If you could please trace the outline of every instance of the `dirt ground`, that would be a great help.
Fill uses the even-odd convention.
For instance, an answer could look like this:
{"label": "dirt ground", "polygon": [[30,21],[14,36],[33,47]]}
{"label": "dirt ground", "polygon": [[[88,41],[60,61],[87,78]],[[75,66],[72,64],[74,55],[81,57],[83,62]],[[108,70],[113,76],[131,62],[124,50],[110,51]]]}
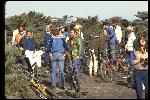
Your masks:
{"label": "dirt ground", "polygon": [[[87,94],[83,95],[81,93],[80,98],[74,98],[77,99],[136,99],[136,97],[135,90],[132,88],[127,87],[127,81],[125,80],[120,81],[116,82],[108,83],[101,81],[97,82],[96,80],[98,80],[101,78],[95,78],[94,76],[90,76],[82,73],[83,77],[83,82],[80,86],[81,88],[81,92],[85,92]],[[45,85],[49,87],[50,85],[50,74],[48,70],[50,69],[46,67],[44,68],[37,69],[41,71],[38,72],[41,73],[38,77],[44,84],[45,82]],[[32,94],[31,100],[32,99],[40,99],[31,89],[27,91],[31,94]],[[61,96],[63,97],[61,98],[66,99],[74,99],[71,95],[67,95],[65,94]],[[16,97],[12,95],[7,96],[7,98],[13,99],[13,98],[15,99],[20,98],[22,97]],[[65,84],[65,88],[68,89],[70,88],[70,86],[68,82],[66,80]],[[25,83],[27,87],[30,84],[26,83]],[[14,82],[12,85],[15,84]]]}
{"label": "dirt ground", "polygon": [[[136,99],[135,89],[131,88],[130,89],[127,85],[127,80],[125,79],[121,81],[109,83],[107,83],[103,81],[99,78],[93,77],[95,76],[90,76],[82,73],[83,77],[83,84],[82,82],[80,86],[81,88],[81,92],[86,92],[86,95],[82,95],[81,94],[80,99]],[[73,99],[71,98],[73,97],[66,95],[61,96],[65,99]],[[48,78],[44,80],[47,80],[47,83],[45,84],[49,85],[50,83],[50,75],[46,77]],[[68,86],[70,86],[68,82],[65,82],[65,88],[67,89],[71,88]],[[97,81],[98,79],[98,83]],[[100,80],[102,81],[99,81]]]}

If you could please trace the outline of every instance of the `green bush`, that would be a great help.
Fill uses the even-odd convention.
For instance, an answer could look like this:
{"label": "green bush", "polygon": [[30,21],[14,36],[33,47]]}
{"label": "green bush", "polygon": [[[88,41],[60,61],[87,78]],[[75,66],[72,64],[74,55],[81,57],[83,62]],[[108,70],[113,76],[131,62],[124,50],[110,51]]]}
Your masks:
{"label": "green bush", "polygon": [[11,44],[9,43],[7,44],[5,44],[5,72],[6,74],[11,73],[11,67],[14,63],[15,65],[17,61],[22,55],[22,51],[18,48],[13,48]]}
{"label": "green bush", "polygon": [[30,87],[30,83],[26,76],[23,72],[21,66],[18,64],[16,64],[12,66],[12,74],[9,74],[11,73],[5,75],[5,94],[6,98],[10,98],[8,97],[12,96],[16,98],[25,99],[29,99],[33,98],[34,95],[37,99],[38,98],[33,91],[32,91]]}

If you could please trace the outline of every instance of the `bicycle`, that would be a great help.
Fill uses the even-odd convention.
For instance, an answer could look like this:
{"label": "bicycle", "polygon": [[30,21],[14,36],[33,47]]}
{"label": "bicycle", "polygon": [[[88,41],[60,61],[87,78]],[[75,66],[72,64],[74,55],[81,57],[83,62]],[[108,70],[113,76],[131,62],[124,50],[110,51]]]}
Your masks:
{"label": "bicycle", "polygon": [[74,88],[75,92],[73,95],[73,97],[76,97],[74,98],[81,96],[79,95],[80,89],[80,83],[78,77],[79,73],[78,73],[76,68],[74,64],[73,65],[73,61],[70,55],[71,54],[66,53],[65,59],[66,63],[65,61],[65,66],[64,70],[67,76],[67,77],[69,80],[70,86],[72,91]]}
{"label": "bicycle", "polygon": [[121,80],[123,76],[121,76],[128,73],[128,71],[129,65],[127,61],[122,57],[124,56],[121,56],[121,52],[118,53],[116,59],[115,68],[114,66],[111,62],[108,56],[110,55],[108,53],[110,49],[106,48],[103,49],[105,50],[100,51],[99,47],[98,49],[98,73],[102,78],[105,82],[110,82],[118,80],[117,78],[121,78]]}
{"label": "bicycle", "polygon": [[38,80],[38,79],[31,75],[31,73],[25,70],[24,71],[26,74],[27,72],[27,75],[31,81],[30,82],[30,86],[33,91],[42,99],[62,99],[61,96],[59,96],[53,91],[47,87],[46,86],[46,85]]}

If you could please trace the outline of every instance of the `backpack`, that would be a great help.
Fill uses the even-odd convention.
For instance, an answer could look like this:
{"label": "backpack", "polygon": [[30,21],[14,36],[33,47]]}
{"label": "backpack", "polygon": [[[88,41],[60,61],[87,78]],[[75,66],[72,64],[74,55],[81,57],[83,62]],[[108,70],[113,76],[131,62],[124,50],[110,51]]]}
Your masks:
{"label": "backpack", "polygon": [[15,41],[16,41],[18,45],[22,37],[20,34],[17,34],[15,37]]}

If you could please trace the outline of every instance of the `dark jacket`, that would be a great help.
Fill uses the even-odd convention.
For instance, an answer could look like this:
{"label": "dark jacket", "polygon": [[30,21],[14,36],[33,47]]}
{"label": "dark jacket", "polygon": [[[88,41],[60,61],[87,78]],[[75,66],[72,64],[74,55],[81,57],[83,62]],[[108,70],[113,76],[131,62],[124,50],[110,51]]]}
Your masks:
{"label": "dark jacket", "polygon": [[51,38],[51,34],[46,32],[45,34],[44,41],[44,47],[47,47],[48,43],[48,42]]}
{"label": "dark jacket", "polygon": [[35,49],[39,49],[39,47],[34,38],[30,38],[24,37],[20,40],[20,46],[25,50],[34,51]]}

